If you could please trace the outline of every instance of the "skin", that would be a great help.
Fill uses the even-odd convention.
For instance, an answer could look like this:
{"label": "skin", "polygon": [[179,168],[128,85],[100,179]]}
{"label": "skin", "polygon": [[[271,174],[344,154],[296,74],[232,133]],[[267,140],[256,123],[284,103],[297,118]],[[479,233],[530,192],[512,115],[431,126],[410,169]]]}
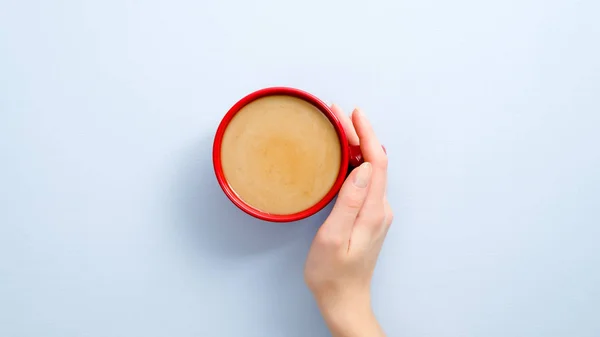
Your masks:
{"label": "skin", "polygon": [[387,232],[393,220],[393,214],[386,195],[388,159],[366,116],[359,109],[355,109],[349,118],[338,106],[333,105],[332,109],[342,123],[350,143],[354,145],[360,145],[365,163],[352,171],[341,188],[336,202],[329,216],[318,230],[308,254],[304,274],[307,285],[313,294],[326,323],[334,337],[371,337],[386,336],[372,312],[370,287],[374,269]]}

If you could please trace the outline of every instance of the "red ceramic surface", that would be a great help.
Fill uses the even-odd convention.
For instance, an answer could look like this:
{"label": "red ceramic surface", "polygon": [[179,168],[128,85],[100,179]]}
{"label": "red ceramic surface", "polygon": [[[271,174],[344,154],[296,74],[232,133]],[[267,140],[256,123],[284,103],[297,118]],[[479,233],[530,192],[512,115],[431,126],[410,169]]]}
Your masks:
{"label": "red ceramic surface", "polygon": [[[266,221],[277,222],[288,222],[300,220],[316,213],[324,207],[333,199],[340,189],[347,175],[349,168],[358,166],[362,161],[362,157],[359,146],[349,146],[347,138],[342,125],[328,105],[315,96],[299,89],[284,87],[272,87],[259,90],[249,94],[236,103],[226,114],[222,120],[217,130],[213,145],[213,164],[216,177],[220,186],[226,195],[235,205],[248,214],[255,217]],[[334,127],[338,135],[342,149],[340,168],[337,178],[331,189],[321,200],[311,207],[298,213],[282,215],[267,213],[254,208],[243,201],[230,186],[225,178],[221,164],[221,144],[224,133],[229,123],[238,111],[247,104],[259,98],[272,95],[286,95],[300,98],[316,106],[330,121]]]}

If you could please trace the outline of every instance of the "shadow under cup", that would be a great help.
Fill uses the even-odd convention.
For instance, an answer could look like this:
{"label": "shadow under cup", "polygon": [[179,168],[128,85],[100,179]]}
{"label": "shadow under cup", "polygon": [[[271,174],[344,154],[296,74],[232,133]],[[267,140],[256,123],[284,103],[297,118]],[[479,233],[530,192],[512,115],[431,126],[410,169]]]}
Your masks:
{"label": "shadow under cup", "polygon": [[[216,177],[221,188],[226,195],[238,208],[252,216],[262,220],[274,222],[288,222],[300,220],[318,212],[328,204],[340,190],[350,168],[358,166],[363,161],[359,146],[349,146],[347,138],[342,125],[329,106],[315,96],[299,89],[284,87],[273,87],[259,90],[249,94],[236,103],[226,114],[220,123],[216,133],[213,145],[213,164]],[[226,179],[223,167],[221,150],[226,129],[237,113],[250,103],[268,96],[288,96],[298,98],[309,103],[320,111],[329,121],[335,130],[340,144],[340,162],[338,174],[331,188],[320,200],[313,205],[301,211],[290,214],[273,214],[258,209],[245,202],[235,191]]]}

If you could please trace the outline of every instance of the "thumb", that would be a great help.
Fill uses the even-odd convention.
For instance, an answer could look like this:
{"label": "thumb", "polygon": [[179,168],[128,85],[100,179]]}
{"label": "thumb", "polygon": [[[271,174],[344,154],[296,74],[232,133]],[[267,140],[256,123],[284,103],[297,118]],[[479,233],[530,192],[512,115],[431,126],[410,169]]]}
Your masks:
{"label": "thumb", "polygon": [[353,170],[342,186],[335,204],[329,216],[323,226],[330,236],[332,235],[343,240],[349,239],[356,219],[361,209],[366,198],[371,179],[372,168],[370,163],[366,162]]}

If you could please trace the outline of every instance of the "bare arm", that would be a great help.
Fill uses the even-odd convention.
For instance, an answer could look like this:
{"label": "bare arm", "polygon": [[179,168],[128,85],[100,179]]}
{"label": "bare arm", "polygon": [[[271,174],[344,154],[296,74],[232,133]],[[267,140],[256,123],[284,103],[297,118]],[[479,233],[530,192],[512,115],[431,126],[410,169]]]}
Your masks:
{"label": "bare arm", "polygon": [[382,246],[393,217],[386,193],[387,177],[387,155],[383,150],[369,122],[361,111],[355,110],[352,115],[352,120],[343,114],[338,106],[331,107],[343,124],[350,143],[360,145],[365,161],[361,166],[353,170],[342,187],[335,205],[330,214],[317,233],[310,250],[305,269],[305,278],[308,286],[313,293],[323,316],[334,337],[374,337],[385,336],[372,311],[370,297],[371,278]]}

